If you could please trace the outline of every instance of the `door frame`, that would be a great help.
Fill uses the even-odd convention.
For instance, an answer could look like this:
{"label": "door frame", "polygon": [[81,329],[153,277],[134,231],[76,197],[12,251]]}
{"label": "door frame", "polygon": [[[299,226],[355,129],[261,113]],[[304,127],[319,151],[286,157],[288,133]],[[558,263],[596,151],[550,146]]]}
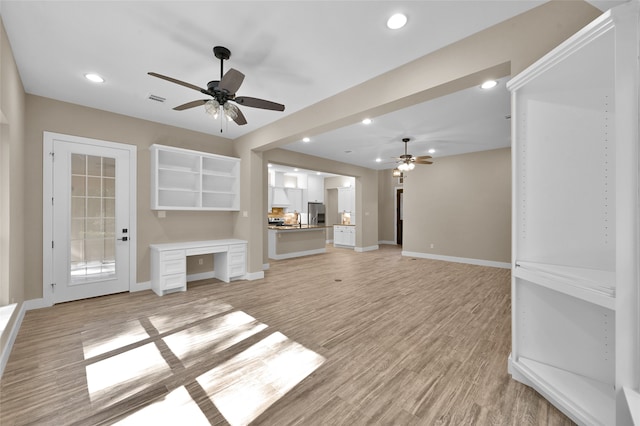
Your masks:
{"label": "door frame", "polygon": [[43,235],[42,241],[43,245],[43,299],[46,306],[53,306],[54,300],[51,285],[53,281],[53,252],[52,248],[53,234],[53,163],[51,156],[54,141],[59,140],[100,147],[118,149],[129,151],[129,238],[129,289],[130,293],[135,288],[137,273],[137,178],[137,146],[133,145],[44,131],[43,136]]}

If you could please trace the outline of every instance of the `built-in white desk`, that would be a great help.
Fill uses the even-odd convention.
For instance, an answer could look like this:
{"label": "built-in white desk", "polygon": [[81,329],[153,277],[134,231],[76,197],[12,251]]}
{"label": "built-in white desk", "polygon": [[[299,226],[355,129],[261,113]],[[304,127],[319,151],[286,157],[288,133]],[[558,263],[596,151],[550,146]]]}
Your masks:
{"label": "built-in white desk", "polygon": [[246,263],[247,241],[236,239],[216,240],[155,244],[150,245],[151,253],[151,286],[153,291],[160,296],[173,291],[186,291],[186,257],[194,255],[214,254],[214,277],[227,283],[234,279],[241,279],[246,273]]}

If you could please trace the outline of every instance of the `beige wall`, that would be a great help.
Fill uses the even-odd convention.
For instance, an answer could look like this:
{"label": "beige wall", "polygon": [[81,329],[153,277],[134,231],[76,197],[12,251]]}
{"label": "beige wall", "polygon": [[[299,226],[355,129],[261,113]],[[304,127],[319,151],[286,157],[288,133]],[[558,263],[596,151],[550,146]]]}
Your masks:
{"label": "beige wall", "polygon": [[511,218],[511,149],[501,149],[441,158],[437,158],[432,166],[418,166],[406,175],[404,182],[404,192],[403,251],[423,253],[510,263],[511,259],[510,244]]}
{"label": "beige wall", "polygon": [[[25,247],[23,235],[25,230],[24,199],[26,191],[25,176],[28,172],[25,166],[25,147],[24,134],[25,112],[25,94],[3,23],[0,18],[0,306],[12,303],[20,304],[26,299],[23,284],[25,280]],[[9,332],[17,316],[17,309],[0,338],[0,350],[6,346]]]}
{"label": "beige wall", "polygon": [[[166,218],[160,219],[150,208],[150,153],[148,148],[153,144],[169,145],[224,155],[232,155],[232,142],[226,139],[152,122],[36,96],[28,95],[26,103],[27,122],[26,127],[27,156],[29,160],[29,173],[27,179],[29,190],[26,195],[24,215],[29,226],[25,236],[29,267],[25,272],[25,293],[27,300],[42,297],[42,163],[43,132],[47,131],[135,145],[137,146],[137,282],[142,283],[150,280],[149,269],[150,265],[149,244],[167,242],[223,238],[232,237],[236,213],[229,212],[167,211]],[[212,265],[208,258],[202,268],[193,261],[189,263],[189,273],[201,272]]]}

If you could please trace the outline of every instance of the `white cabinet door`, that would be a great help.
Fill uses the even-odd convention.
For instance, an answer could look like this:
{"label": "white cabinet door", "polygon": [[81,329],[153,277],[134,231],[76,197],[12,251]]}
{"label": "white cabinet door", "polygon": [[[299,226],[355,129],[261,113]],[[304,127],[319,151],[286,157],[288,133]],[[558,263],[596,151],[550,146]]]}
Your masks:
{"label": "white cabinet door", "polygon": [[303,212],[302,199],[302,189],[298,188],[288,188],[286,190],[290,205],[287,209],[288,212]]}
{"label": "white cabinet door", "polygon": [[338,188],[338,208],[339,212],[355,212],[355,196],[354,198],[355,191],[351,186],[346,188]]}
{"label": "white cabinet door", "polygon": [[324,178],[317,176],[308,176],[308,202],[319,202],[324,203]]}

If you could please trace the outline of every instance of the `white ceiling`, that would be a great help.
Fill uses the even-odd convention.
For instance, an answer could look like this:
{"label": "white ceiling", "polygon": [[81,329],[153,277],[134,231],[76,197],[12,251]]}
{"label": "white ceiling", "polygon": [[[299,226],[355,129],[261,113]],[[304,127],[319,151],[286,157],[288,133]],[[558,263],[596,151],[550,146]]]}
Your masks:
{"label": "white ceiling", "polygon": [[[545,0],[393,1],[141,1],[32,1],[0,0],[0,11],[26,92],[33,94],[234,139],[351,87],[543,3]],[[353,125],[321,135],[313,135],[310,143],[297,142],[284,148],[372,168],[391,168],[393,164],[375,163],[376,156],[386,160],[403,152],[402,136],[414,138],[409,145],[410,154],[423,155],[431,146],[437,150],[433,157],[509,146],[509,99],[503,79],[495,90],[485,91],[475,88],[379,117],[370,126]],[[214,45],[226,46],[232,53],[224,68],[236,68],[247,76],[237,95],[258,97],[287,105],[284,113],[241,107],[249,123],[244,126],[226,124],[220,134],[220,124],[204,114],[203,108],[173,112],[173,107],[192,100],[205,98],[199,92],[146,75],[152,70],[205,88],[208,81],[219,79],[219,63],[211,51]],[[387,17],[398,10],[408,14],[408,25],[397,31],[388,30],[385,25]],[[99,85],[88,82],[82,75],[95,71],[107,80]],[[147,100],[149,93],[166,98],[165,104]],[[593,2],[603,10],[621,1]]]}

